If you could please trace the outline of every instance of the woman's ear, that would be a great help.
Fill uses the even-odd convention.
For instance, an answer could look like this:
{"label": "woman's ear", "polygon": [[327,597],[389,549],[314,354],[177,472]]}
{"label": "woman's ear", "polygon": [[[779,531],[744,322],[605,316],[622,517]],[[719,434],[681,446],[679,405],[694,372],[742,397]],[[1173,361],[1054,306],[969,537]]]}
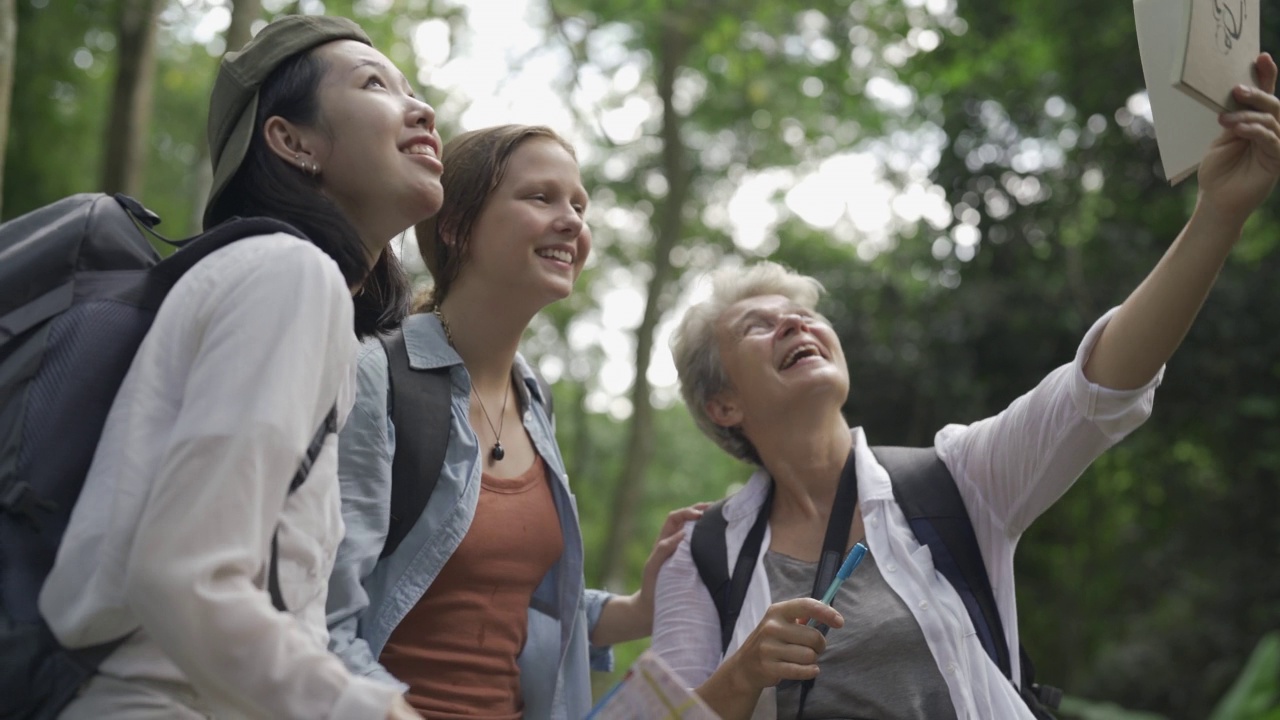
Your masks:
{"label": "woman's ear", "polygon": [[441,244],[450,248],[451,250],[456,248],[456,234],[451,231],[445,231],[438,222],[437,224],[436,222],[435,229],[438,239]]}
{"label": "woman's ear", "polygon": [[264,122],[263,132],[268,149],[287,163],[309,174],[318,174],[313,168],[319,168],[312,150],[311,134],[304,129],[279,116],[272,116]]}
{"label": "woman's ear", "polygon": [[732,427],[740,425],[743,419],[741,410],[736,401],[722,393],[707,401],[704,407],[707,414],[714,423],[722,427]]}

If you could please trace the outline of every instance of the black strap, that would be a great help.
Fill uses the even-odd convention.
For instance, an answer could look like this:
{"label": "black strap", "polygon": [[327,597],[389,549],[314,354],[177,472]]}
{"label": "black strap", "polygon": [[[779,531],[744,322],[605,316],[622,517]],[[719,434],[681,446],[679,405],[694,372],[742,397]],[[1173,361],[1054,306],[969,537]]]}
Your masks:
{"label": "black strap", "polygon": [[895,498],[918,540],[929,547],[936,569],[946,577],[960,596],[972,618],[983,647],[1004,675],[1011,678],[1011,666],[1006,638],[990,582],[966,508],[950,473],[932,448],[873,447],[877,459],[890,475]]}
{"label": "black strap", "polygon": [[765,501],[745,539],[731,576],[728,570],[728,554],[725,536],[727,525],[723,512],[724,499],[707,508],[695,524],[690,540],[692,557],[700,577],[712,596],[720,620],[721,654],[726,651],[731,640],[760,551],[774,495],[774,488],[771,482]]}
{"label": "black strap", "polygon": [[848,549],[848,540],[855,508],[857,504],[857,481],[855,455],[852,448],[844,465],[826,529],[822,553],[819,560],[811,597],[821,599],[835,577]]}
{"label": "black strap", "polygon": [[388,395],[397,438],[392,465],[392,482],[389,529],[380,557],[387,557],[395,551],[425,508],[439,478],[449,439],[451,414],[450,409],[451,381],[448,367],[417,371],[411,368],[402,330],[398,329],[380,338],[388,359],[389,377]]}
{"label": "black strap", "polygon": [[[236,217],[227,220],[201,234],[182,241],[165,241],[181,248],[148,270],[146,283],[140,288],[140,296],[136,301],[143,307],[158,308],[171,289],[185,273],[201,260],[216,251],[242,239],[260,235],[283,233],[306,239],[305,235],[287,223],[273,218],[263,217],[240,218]],[[139,220],[139,227],[150,229]]]}
{"label": "black strap", "polygon": [[[723,514],[723,500],[707,508],[696,523],[690,540],[692,557],[702,582],[709,590],[720,618],[722,654],[727,650],[759,555],[776,488],[771,481],[768,493],[736,559],[733,575],[728,574],[728,554],[725,538],[727,523]],[[852,451],[843,469],[827,528],[823,551],[815,579],[813,596],[821,599],[843,560],[857,497],[855,462]]]}
{"label": "black strap", "polygon": [[[337,431],[337,408],[335,403],[330,409],[322,423],[315,433],[290,483],[288,494],[295,492],[306,480],[323,447],[326,436]],[[278,574],[278,525],[272,537],[268,574],[268,589],[273,605],[278,611],[288,612],[281,590]]]}
{"label": "black strap", "polygon": [[[722,656],[727,647],[733,624],[729,619],[736,609],[729,600],[730,577],[725,536],[728,525],[723,513],[724,499],[709,506],[695,523],[690,540],[690,549],[692,558],[701,580],[710,593],[720,621],[721,647]],[[756,525],[760,524],[758,515]],[[752,538],[749,532],[748,541]]]}
{"label": "black strap", "polygon": [[[848,548],[848,540],[857,501],[857,481],[855,451],[851,448],[843,468],[829,518],[811,596],[816,599],[821,599],[836,576]],[[802,720],[809,693],[816,679],[808,679],[801,684],[797,720]],[[818,628],[825,634],[829,627],[822,625]]]}

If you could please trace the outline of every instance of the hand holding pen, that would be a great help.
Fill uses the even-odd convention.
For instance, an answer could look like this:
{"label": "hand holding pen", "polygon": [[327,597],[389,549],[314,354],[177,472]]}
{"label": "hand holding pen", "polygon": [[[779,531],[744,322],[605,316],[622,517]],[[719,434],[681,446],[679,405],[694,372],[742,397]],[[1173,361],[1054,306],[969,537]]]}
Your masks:
{"label": "hand holding pen", "polygon": [[726,660],[713,674],[713,678],[732,687],[753,691],[776,686],[782,681],[811,679],[819,674],[817,659],[825,648],[826,640],[821,632],[815,632],[818,626],[840,628],[844,623],[843,617],[829,604],[843,582],[867,553],[866,547],[859,543],[854,547],[836,575],[836,579],[825,595],[825,601],[807,597],[773,603],[753,632],[744,640],[740,649]]}
{"label": "hand holding pen", "polygon": [[[852,573],[861,562],[868,550],[860,541],[855,544],[838,570],[835,577],[829,586],[821,601],[825,605],[831,606],[836,594],[843,583]],[[814,628],[818,623],[817,618],[811,618],[806,625]],[[821,631],[825,634],[825,626]]]}

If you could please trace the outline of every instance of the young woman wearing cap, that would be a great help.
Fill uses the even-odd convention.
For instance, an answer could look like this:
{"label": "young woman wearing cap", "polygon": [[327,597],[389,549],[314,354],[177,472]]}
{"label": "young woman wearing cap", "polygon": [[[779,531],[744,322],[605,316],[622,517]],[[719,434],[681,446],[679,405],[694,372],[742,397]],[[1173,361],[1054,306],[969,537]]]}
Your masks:
{"label": "young woman wearing cap", "polygon": [[[429,299],[403,323],[403,351],[412,369],[447,369],[451,382],[449,440],[435,489],[420,515],[397,520],[411,527],[392,551],[382,558],[392,514],[391,470],[398,443],[416,442],[416,427],[395,427],[390,417],[388,356],[381,342],[367,342],[360,352],[356,409],[341,436],[340,472],[347,529],[330,585],[331,647],[359,674],[403,683],[414,708],[431,718],[514,718],[580,720],[591,707],[588,640],[598,669],[609,662],[606,645],[649,635],[657,570],[679,541],[682,523],[699,515],[695,507],[671,513],[646,566],[642,590],[627,597],[583,589],[583,536],[541,386],[516,348],[529,323],[544,306],[569,296],[591,248],[591,233],[583,218],[588,200],[572,147],[548,128],[511,125],[464,133],[446,146],[445,199],[437,221],[418,225],[418,244],[436,283]],[[392,404],[413,399],[395,387]]]}
{"label": "young woman wearing cap", "polygon": [[[406,80],[353,22],[335,18],[287,17],[270,24],[240,52],[226,56],[215,84],[208,126],[216,176],[206,226],[234,215],[278,217],[305,232],[310,242],[283,234],[247,237],[213,253],[189,271],[168,295],[119,392],[82,495],[40,598],[42,612],[63,644],[77,648],[128,635],[61,715],[65,718],[415,718],[395,688],[350,674],[326,649],[325,585],[342,532],[335,439],[328,436],[304,483],[291,492],[291,480],[330,409],[342,423],[353,401],[352,370],[358,335],[366,336],[399,320],[408,297],[405,282],[386,246],[395,235],[438,211],[443,193],[433,110],[413,95]],[[274,547],[278,594],[286,611],[278,611],[265,588]]]}

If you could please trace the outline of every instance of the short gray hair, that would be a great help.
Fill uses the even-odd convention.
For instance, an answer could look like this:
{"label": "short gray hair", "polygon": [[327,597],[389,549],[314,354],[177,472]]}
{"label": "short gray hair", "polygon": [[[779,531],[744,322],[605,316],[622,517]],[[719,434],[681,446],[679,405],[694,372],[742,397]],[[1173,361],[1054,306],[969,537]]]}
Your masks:
{"label": "short gray hair", "polygon": [[720,359],[715,329],[721,317],[730,306],[749,298],[768,295],[780,295],[809,310],[814,310],[824,289],[818,280],[793,272],[774,262],[761,262],[746,268],[723,268],[710,274],[711,294],[709,298],[693,306],[687,311],[672,335],[671,347],[679,379],[682,397],[697,426],[720,447],[734,457],[758,465],[762,464],[755,448],[738,427],[724,427],[715,423],[706,410],[707,402],[731,386]]}

